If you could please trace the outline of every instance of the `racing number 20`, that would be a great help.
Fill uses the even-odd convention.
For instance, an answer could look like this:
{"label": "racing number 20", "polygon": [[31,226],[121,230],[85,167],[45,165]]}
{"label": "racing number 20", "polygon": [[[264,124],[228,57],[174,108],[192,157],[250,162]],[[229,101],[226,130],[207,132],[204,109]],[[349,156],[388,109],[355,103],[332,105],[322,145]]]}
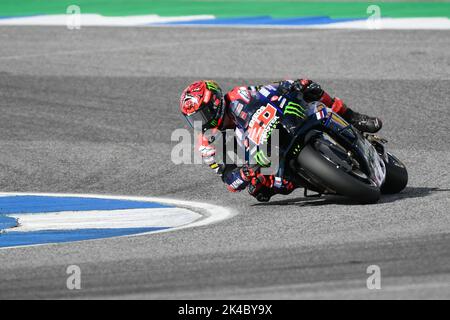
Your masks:
{"label": "racing number 20", "polygon": [[248,137],[259,146],[262,135],[264,131],[275,117],[277,112],[276,108],[269,104],[265,107],[261,107],[253,117],[253,118],[249,125],[250,132]]}

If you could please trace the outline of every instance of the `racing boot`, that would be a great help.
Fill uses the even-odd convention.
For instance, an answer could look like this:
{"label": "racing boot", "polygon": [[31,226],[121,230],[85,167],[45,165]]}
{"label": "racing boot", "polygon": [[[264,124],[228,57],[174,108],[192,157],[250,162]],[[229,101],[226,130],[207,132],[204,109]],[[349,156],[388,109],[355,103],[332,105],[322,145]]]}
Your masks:
{"label": "racing boot", "polygon": [[367,115],[359,113],[348,108],[343,115],[343,118],[351,124],[357,129],[362,132],[369,133],[376,133],[381,130],[382,126],[383,126],[382,122],[379,118],[375,117],[371,117]]}

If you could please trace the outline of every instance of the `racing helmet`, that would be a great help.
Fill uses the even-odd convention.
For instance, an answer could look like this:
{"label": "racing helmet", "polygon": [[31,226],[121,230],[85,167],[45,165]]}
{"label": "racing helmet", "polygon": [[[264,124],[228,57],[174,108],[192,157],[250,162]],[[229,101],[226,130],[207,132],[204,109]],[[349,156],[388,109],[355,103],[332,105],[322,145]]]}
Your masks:
{"label": "racing helmet", "polygon": [[213,81],[208,80],[206,81],[197,81],[188,86],[182,93],[180,101],[180,108],[183,115],[190,126],[194,128],[194,122],[201,122],[203,132],[209,129],[216,128],[220,126],[223,120],[224,110],[224,101],[222,91],[218,84]]}

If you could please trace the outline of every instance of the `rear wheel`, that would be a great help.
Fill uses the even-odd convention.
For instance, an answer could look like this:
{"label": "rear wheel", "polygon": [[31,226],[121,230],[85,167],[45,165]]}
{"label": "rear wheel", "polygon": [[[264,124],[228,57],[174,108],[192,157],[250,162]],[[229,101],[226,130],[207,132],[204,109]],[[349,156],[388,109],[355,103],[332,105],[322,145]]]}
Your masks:
{"label": "rear wheel", "polygon": [[[336,146],[323,141],[320,141],[313,144],[308,144],[300,153],[297,158],[298,163],[314,181],[323,185],[331,192],[351,198],[361,203],[376,203],[380,198],[380,189],[360,171],[351,169],[353,166],[343,159],[349,155],[343,150],[339,150],[339,146]],[[327,148],[327,152],[322,151]]]}

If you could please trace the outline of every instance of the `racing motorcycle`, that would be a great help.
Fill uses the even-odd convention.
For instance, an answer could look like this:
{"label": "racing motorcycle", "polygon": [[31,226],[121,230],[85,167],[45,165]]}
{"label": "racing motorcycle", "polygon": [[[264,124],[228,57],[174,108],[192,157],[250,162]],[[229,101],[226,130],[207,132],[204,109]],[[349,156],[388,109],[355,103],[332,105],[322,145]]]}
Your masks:
{"label": "racing motorcycle", "polygon": [[362,133],[337,114],[320,102],[309,103],[304,107],[298,103],[290,102],[286,108],[268,97],[277,112],[286,115],[289,111],[299,117],[303,117],[303,121],[289,121],[288,117],[278,116],[277,128],[280,130],[281,140],[289,142],[280,145],[279,155],[280,159],[276,181],[287,174],[296,184],[305,187],[305,196],[308,197],[308,190],[316,192],[316,196],[327,194],[346,196],[364,204],[377,202],[382,194],[393,194],[401,192],[406,186],[408,182],[408,173],[404,164],[393,154],[386,150],[386,140],[376,135]]}

